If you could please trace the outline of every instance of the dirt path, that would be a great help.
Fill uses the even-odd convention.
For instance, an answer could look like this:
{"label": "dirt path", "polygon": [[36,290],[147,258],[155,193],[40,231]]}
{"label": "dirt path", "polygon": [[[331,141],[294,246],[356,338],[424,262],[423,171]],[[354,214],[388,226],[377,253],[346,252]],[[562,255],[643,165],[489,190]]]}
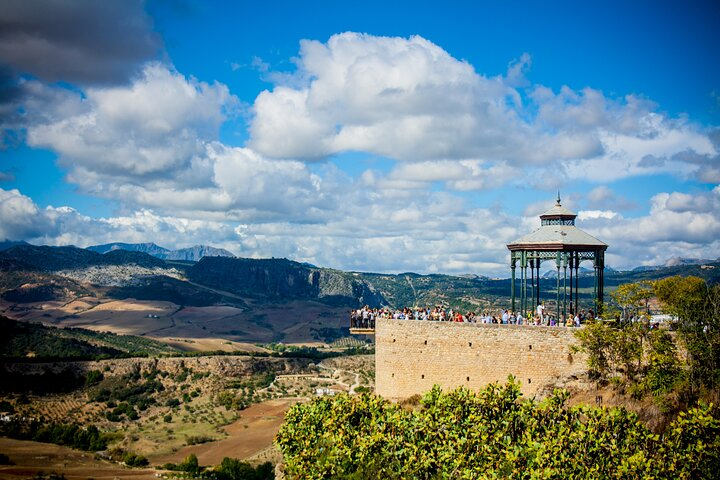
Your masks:
{"label": "dirt path", "polygon": [[198,458],[200,465],[217,465],[226,457],[245,459],[255,456],[271,447],[275,436],[284,419],[284,414],[293,404],[297,403],[298,399],[278,399],[255,404],[240,412],[241,418],[224,428],[229,438],[200,445],[187,446],[170,455],[165,455],[151,458],[151,463],[161,465],[165,463],[181,463],[189,454],[194,453]]}

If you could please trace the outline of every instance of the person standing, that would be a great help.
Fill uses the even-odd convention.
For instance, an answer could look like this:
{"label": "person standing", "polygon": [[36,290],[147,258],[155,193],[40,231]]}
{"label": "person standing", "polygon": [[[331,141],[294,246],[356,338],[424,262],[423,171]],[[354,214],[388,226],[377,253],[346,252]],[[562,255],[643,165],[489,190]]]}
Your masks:
{"label": "person standing", "polygon": [[545,308],[544,306],[544,302],[537,305],[537,316],[539,317],[540,323],[540,324],[544,324],[544,312]]}

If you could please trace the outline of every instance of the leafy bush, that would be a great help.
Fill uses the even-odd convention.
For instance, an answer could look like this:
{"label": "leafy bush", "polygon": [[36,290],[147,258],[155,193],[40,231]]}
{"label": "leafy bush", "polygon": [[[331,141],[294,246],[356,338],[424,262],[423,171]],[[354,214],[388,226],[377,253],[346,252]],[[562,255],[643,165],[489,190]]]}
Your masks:
{"label": "leafy bush", "polygon": [[97,451],[106,449],[109,440],[107,435],[100,432],[95,425],[83,426],[76,424],[46,424],[36,421],[14,420],[0,423],[0,435],[11,438],[57,444],[88,451]]}
{"label": "leafy bush", "polygon": [[423,397],[421,410],[408,410],[374,395],[321,397],[307,404],[299,404],[290,409],[276,439],[284,455],[286,471],[290,478],[536,478],[568,478],[585,479],[608,478],[712,478],[701,476],[708,472],[717,472],[720,467],[720,421],[717,408],[710,405],[690,410],[671,425],[666,436],[653,435],[634,414],[620,408],[567,407],[567,392],[557,391],[545,401],[521,400],[519,385],[512,379],[504,386],[493,384],[476,394],[463,387],[444,394],[437,386]]}
{"label": "leafy bush", "polygon": [[131,452],[127,452],[122,456],[122,461],[128,466],[133,467],[137,467],[146,466],[150,463],[145,457],[141,455],[137,455]]}
{"label": "leafy bush", "polygon": [[261,464],[254,468],[248,463],[235,459],[225,457],[220,465],[215,468],[210,477],[216,480],[272,480],[275,478],[273,465],[269,462]]}

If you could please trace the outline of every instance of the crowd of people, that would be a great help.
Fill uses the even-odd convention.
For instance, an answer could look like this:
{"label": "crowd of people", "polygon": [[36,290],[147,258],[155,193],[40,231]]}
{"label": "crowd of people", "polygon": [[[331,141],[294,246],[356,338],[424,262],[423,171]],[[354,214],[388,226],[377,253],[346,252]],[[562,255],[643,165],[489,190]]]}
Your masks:
{"label": "crowd of people", "polygon": [[539,304],[536,309],[530,311],[524,316],[519,312],[503,309],[497,311],[469,312],[463,312],[439,306],[422,308],[416,307],[412,308],[392,309],[386,307],[380,308],[371,308],[367,306],[350,311],[351,328],[364,329],[374,329],[377,318],[404,320],[441,321],[488,324],[507,324],[518,325],[579,327],[584,323],[595,318],[594,310],[581,310],[573,314],[561,315],[557,317],[552,313],[546,311],[544,304]]}

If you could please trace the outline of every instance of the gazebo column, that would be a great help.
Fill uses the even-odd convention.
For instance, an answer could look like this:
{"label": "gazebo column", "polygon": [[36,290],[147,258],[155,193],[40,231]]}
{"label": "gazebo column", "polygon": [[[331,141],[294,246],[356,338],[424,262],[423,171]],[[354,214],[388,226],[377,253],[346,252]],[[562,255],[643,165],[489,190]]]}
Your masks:
{"label": "gazebo column", "polygon": [[570,276],[569,280],[570,286],[570,295],[569,308],[568,310],[570,314],[574,314],[573,295],[573,270],[574,260],[573,253],[569,251],[569,262]]}
{"label": "gazebo column", "polygon": [[538,257],[536,260],[536,276],[537,282],[536,299],[535,303],[534,308],[541,303],[540,302],[540,271],[541,259]]}
{"label": "gazebo column", "polygon": [[520,287],[521,293],[521,308],[523,316],[525,315],[526,301],[527,279],[527,260],[525,251],[521,251],[521,283]]}
{"label": "gazebo column", "polygon": [[512,311],[515,312],[516,310],[516,300],[515,281],[516,283],[515,274],[516,264],[515,253],[511,251],[511,299],[512,297],[511,305]]}
{"label": "gazebo column", "polygon": [[598,294],[598,261],[597,257],[599,252],[595,252],[593,260],[594,272],[594,283],[593,296],[594,310],[597,315]]}
{"label": "gazebo column", "polygon": [[580,308],[579,307],[579,267],[580,261],[579,252],[575,252],[576,257],[575,266],[575,304],[574,302],[575,309],[575,313],[579,312]]}
{"label": "gazebo column", "polygon": [[567,278],[568,256],[566,251],[563,255],[564,256],[563,263],[563,317],[567,316]]}
{"label": "gazebo column", "polygon": [[531,312],[534,308],[532,304],[535,297],[535,260],[530,258],[529,264],[531,276],[531,290],[528,305]]}
{"label": "gazebo column", "polygon": [[561,254],[558,252],[556,256],[556,265],[557,269],[556,282],[556,316],[558,323],[560,318],[560,274],[561,258]]}
{"label": "gazebo column", "polygon": [[602,252],[598,252],[599,263],[598,274],[599,272],[598,281],[598,302],[599,300],[598,309],[598,313],[603,310],[604,296],[603,292],[604,288],[604,251],[600,251]]}

